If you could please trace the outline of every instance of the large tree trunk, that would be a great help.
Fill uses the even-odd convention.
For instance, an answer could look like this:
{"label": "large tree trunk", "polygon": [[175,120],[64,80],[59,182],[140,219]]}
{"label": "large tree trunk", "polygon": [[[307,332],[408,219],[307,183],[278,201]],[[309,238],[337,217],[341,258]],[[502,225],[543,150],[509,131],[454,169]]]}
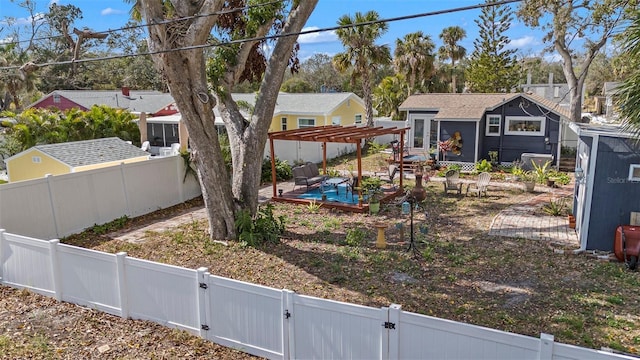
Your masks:
{"label": "large tree trunk", "polygon": [[[234,239],[236,235],[235,226],[235,208],[228,173],[225,167],[214,123],[215,119],[213,111],[216,99],[209,93],[206,78],[205,59],[202,49],[175,51],[167,51],[188,46],[204,44],[208,40],[208,35],[217,19],[213,16],[196,18],[188,22],[149,25],[149,47],[151,51],[166,51],[153,56],[154,62],[167,81],[171,93],[180,112],[189,134],[192,153],[192,158],[195,162],[204,200],[208,215],[210,237],[217,240]],[[203,8],[190,2],[174,2],[177,16],[187,16],[199,13],[212,13],[221,9],[223,4],[222,0],[205,1]],[[155,22],[159,19],[164,19],[162,2],[141,1],[142,16],[149,22]]]}
{"label": "large tree trunk", "polygon": [[201,51],[183,51],[165,57],[164,64],[166,69],[165,74],[169,87],[179,109],[189,134],[193,160],[195,161],[209,220],[209,231],[212,239],[232,239],[236,237],[235,226],[235,208],[231,190],[229,174],[226,169],[220,148],[217,132],[214,125],[215,117],[212,109],[215,104],[215,99],[208,91],[208,86],[203,74],[205,74],[204,58]]}
{"label": "large tree trunk", "polygon": [[[221,108],[229,138],[233,163],[233,175],[232,188],[233,194],[241,209],[246,210],[253,214],[257,212],[258,194],[261,178],[261,171],[264,151],[279,91],[292,54],[293,48],[297,41],[297,36],[285,36],[278,39],[271,55],[267,61],[267,65],[250,119],[244,119],[237,106],[230,96],[232,84],[227,80],[225,86],[227,90],[221,97]],[[284,34],[300,32],[316,5],[318,0],[307,0],[300,3],[298,7],[291,11],[282,32]],[[228,69],[237,75],[242,71],[242,67]]]}
{"label": "large tree trunk", "polygon": [[[236,239],[235,212],[248,209],[255,215],[258,202],[258,193],[264,148],[278,93],[297,36],[285,36],[278,39],[268,63],[252,118],[245,120],[230,96],[232,86],[236,83],[243,71],[250,49],[256,42],[246,41],[238,52],[236,65],[229,65],[221,84],[212,84],[213,88],[224,86],[227,90],[221,97],[220,110],[229,134],[233,163],[233,177],[228,176],[214,123],[215,119],[213,109],[217,100],[208,92],[209,86],[206,79],[205,57],[202,49],[170,51],[154,55],[155,64],[166,77],[170,90],[189,133],[193,159],[196,165],[210,224],[210,238],[218,240]],[[164,51],[205,44],[213,27],[217,21],[217,16],[196,17],[179,23],[160,23],[165,17],[161,1],[141,0],[141,14],[150,23],[156,23],[149,27],[149,47],[151,51]],[[177,17],[187,17],[197,14],[212,14],[223,8],[224,0],[183,1],[171,0]],[[281,33],[299,33],[318,1],[308,0],[299,3],[290,13]],[[261,24],[261,31],[268,31],[270,24]]]}

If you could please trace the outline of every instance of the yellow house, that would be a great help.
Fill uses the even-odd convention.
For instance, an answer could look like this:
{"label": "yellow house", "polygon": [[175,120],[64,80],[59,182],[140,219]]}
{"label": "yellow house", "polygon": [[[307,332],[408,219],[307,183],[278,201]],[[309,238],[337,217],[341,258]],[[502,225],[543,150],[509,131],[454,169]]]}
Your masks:
{"label": "yellow house", "polygon": [[126,142],[116,137],[107,138],[45,145],[38,145],[17,154],[5,160],[8,176],[10,182],[41,178],[48,174],[57,175],[106,167],[127,163],[149,160],[150,154],[133,145]]}
{"label": "yellow house", "polygon": [[[277,100],[269,132],[329,125],[347,125],[362,124],[366,112],[363,100],[354,93],[280,93]],[[243,94],[235,93],[231,95],[235,101],[244,101],[254,106],[256,94]]]}
{"label": "yellow house", "polygon": [[[269,131],[271,132],[309,127],[331,125],[356,125],[364,122],[366,112],[363,99],[353,93],[284,93],[279,93]],[[186,148],[184,143],[188,137],[180,134],[187,129],[181,126],[181,117],[179,113],[174,115],[153,117],[149,118],[141,117],[139,124],[142,137],[141,142],[150,141],[152,154],[157,152],[157,147],[166,147],[178,142],[183,144],[182,148]],[[232,98],[237,102],[243,102],[255,106],[256,93],[233,93]],[[222,128],[224,124],[216,106],[214,110],[216,126]]]}

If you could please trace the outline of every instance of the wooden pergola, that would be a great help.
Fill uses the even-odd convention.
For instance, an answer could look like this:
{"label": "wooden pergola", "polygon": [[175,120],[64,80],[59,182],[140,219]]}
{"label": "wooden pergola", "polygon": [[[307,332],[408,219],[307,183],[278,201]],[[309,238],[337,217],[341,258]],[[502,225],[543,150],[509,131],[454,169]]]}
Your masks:
{"label": "wooden pergola", "polygon": [[[326,175],[327,155],[327,143],[351,143],[356,145],[357,163],[357,171],[358,183],[362,184],[362,150],[363,140],[373,138],[377,136],[393,134],[400,135],[399,147],[400,145],[399,153],[403,154],[404,139],[405,133],[410,128],[402,128],[392,127],[388,128],[380,127],[340,126],[335,125],[325,126],[288,130],[269,133],[270,150],[272,173],[273,195],[272,199],[276,201],[309,202],[304,200],[291,201],[293,200],[277,196],[276,172],[275,161],[274,140],[304,141],[311,142],[321,142],[323,151],[323,160],[322,167]],[[400,185],[395,192],[387,196],[383,200],[396,196],[403,188],[403,160],[401,155],[399,168],[400,178]],[[364,205],[360,201],[356,209],[352,206],[332,204],[327,204],[332,207],[344,208],[350,210],[363,211],[369,205]],[[362,195],[361,190],[358,190],[359,198],[362,199]]]}

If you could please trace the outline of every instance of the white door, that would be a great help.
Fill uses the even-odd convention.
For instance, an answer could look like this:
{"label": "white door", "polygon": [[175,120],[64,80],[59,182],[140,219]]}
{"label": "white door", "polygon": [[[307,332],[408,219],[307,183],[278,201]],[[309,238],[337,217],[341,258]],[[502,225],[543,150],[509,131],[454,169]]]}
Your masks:
{"label": "white door", "polygon": [[[584,214],[584,208],[586,205],[585,201],[586,189],[586,182],[583,180],[582,184],[578,182],[574,185],[578,187],[576,202],[576,210],[575,214],[576,220],[576,231],[580,234],[580,226],[581,226]],[[589,160],[589,154],[587,146],[583,143],[580,143],[577,150],[578,153],[577,166],[583,170],[583,175],[586,179]]]}
{"label": "white door", "polygon": [[430,148],[431,142],[435,143],[436,139],[431,139],[430,135],[435,133],[436,128],[432,129],[435,125],[433,119],[433,115],[415,114],[411,114],[409,124],[411,128],[408,144],[410,148],[421,150],[427,150]]}

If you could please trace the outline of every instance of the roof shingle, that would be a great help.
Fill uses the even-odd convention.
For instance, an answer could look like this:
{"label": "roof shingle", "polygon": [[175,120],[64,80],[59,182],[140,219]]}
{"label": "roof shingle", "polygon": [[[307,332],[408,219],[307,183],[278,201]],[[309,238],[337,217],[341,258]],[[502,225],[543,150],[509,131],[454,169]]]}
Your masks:
{"label": "roof shingle", "polygon": [[35,146],[34,148],[72,167],[84,166],[116,161],[145,156],[149,156],[149,154],[139,148],[116,137],[107,138],[81,141],[63,143],[40,145]]}

